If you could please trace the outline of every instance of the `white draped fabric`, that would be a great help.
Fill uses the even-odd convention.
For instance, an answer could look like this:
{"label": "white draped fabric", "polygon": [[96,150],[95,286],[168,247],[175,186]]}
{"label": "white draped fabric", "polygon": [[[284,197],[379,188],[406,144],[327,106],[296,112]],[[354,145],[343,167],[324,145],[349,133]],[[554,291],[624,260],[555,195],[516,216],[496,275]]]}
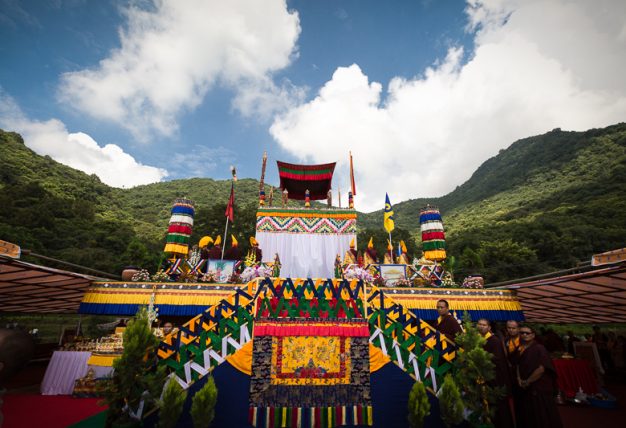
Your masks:
{"label": "white draped fabric", "polygon": [[337,255],[343,256],[349,248],[350,241],[357,236],[353,233],[339,234],[293,233],[261,232],[257,230],[256,238],[263,253],[263,262],[270,262],[274,260],[275,254],[279,255],[282,265],[280,277],[309,278],[334,278],[334,263]]}

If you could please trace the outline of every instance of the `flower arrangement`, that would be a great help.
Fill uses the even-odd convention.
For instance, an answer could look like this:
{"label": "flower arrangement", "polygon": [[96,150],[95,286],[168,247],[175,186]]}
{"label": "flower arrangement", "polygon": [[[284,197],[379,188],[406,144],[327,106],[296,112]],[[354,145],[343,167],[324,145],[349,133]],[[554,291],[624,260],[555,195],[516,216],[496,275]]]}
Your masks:
{"label": "flower arrangement", "polygon": [[163,270],[160,270],[153,275],[152,274],[151,280],[154,282],[165,282],[170,280],[170,279],[169,275],[164,272]]}
{"label": "flower arrangement", "polygon": [[213,270],[208,270],[207,272],[201,275],[198,279],[199,281],[204,282],[212,282],[210,283],[217,282],[217,281],[219,277],[217,272]]}
{"label": "flower arrangement", "polygon": [[411,280],[407,279],[400,279],[392,283],[392,286],[397,287],[411,287],[412,285],[412,284]]}
{"label": "flower arrangement", "polygon": [[131,281],[136,282],[145,282],[150,281],[150,276],[149,272],[145,269],[141,269],[140,271],[136,273],[132,276]]}
{"label": "flower arrangement", "polygon": [[272,277],[272,270],[271,268],[261,264],[262,265],[255,265],[246,267],[242,273],[241,273],[240,277],[243,283],[246,283],[257,277]]}
{"label": "flower arrangement", "polygon": [[358,266],[352,266],[345,270],[343,275],[345,279],[357,279],[362,280],[368,282],[374,282],[374,277],[371,273],[364,269]]}
{"label": "flower arrangement", "polygon": [[463,288],[482,289],[484,286],[484,280],[482,276],[478,275],[470,275],[464,279],[461,287]]}
{"label": "flower arrangement", "polygon": [[227,281],[228,283],[239,284],[243,282],[241,275],[241,274],[236,271],[234,271],[229,277]]}

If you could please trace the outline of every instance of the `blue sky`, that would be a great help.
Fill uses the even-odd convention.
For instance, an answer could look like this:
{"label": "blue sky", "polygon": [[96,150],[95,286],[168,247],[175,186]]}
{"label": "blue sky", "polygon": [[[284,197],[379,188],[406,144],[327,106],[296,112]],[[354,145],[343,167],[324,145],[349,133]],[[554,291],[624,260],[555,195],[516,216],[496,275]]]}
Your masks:
{"label": "blue sky", "polygon": [[460,1],[164,1],[34,1],[0,0],[0,127],[22,133],[32,150],[100,177],[105,182],[119,187],[194,176],[228,178],[230,164],[237,165],[239,177],[259,177],[262,152],[269,152],[268,181],[277,185],[276,160],[313,163],[339,161],[333,187],[346,189],[348,151],[353,151],[357,177],[357,208],[366,211],[380,208],[386,191],[394,202],[411,198],[443,195],[463,183],[480,164],[516,139],[556,128],[580,130],[624,121],[626,111],[626,88],[621,76],[626,60],[626,2],[603,0],[591,4],[583,0],[525,1],[476,0]]}

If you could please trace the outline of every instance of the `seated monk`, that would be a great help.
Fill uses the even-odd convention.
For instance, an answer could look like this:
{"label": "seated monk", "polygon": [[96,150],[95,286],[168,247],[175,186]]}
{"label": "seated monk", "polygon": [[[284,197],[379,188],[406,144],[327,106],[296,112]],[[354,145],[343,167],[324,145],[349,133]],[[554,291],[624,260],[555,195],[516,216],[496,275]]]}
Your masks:
{"label": "seated monk", "polygon": [[205,260],[209,258],[209,252],[210,248],[213,243],[213,239],[209,236],[205,236],[200,239],[198,245],[200,249],[201,259]]}
{"label": "seated monk", "polygon": [[214,246],[210,248],[208,254],[208,258],[214,260],[220,260],[222,257],[222,250],[221,243],[222,241],[221,236],[217,236],[214,242]]}
{"label": "seated monk", "polygon": [[385,252],[384,259],[384,264],[394,264],[393,252],[393,248],[390,241],[388,243],[387,252]]}
{"label": "seated monk", "polygon": [[407,249],[406,245],[404,241],[400,241],[401,253],[397,261],[400,264],[410,265],[409,259],[407,253]]}
{"label": "seated monk", "polygon": [[234,235],[231,235],[232,242],[231,246],[225,253],[224,259],[229,260],[240,260],[241,256],[241,254],[240,250],[238,246],[238,242],[235,237]]}
{"label": "seated monk", "polygon": [[373,241],[373,237],[371,237],[368,244],[366,251],[365,249],[364,258],[364,265],[366,266],[374,264],[378,264],[378,260],[377,253],[374,247]]}
{"label": "seated monk", "polygon": [[355,248],[355,238],[353,238],[350,243],[350,247],[348,251],[346,251],[344,258],[343,265],[344,267],[349,266],[354,264],[358,264],[358,256],[357,252]]}
{"label": "seated monk", "polygon": [[251,236],[249,240],[251,247],[247,255],[247,259],[251,260],[254,259],[254,263],[258,263],[262,262],[262,251],[259,247],[259,243],[258,242],[255,238]]}

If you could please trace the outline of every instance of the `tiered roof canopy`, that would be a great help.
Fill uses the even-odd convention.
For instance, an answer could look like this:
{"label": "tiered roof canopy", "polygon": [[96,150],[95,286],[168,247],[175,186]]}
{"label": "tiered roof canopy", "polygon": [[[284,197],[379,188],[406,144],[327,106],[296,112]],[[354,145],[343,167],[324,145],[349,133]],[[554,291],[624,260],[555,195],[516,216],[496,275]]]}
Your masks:
{"label": "tiered roof canopy", "polygon": [[315,165],[301,165],[293,164],[277,161],[279,173],[281,189],[288,189],[289,199],[304,200],[306,190],[309,190],[311,200],[319,200],[328,198],[328,192],[331,188],[332,177],[336,163],[332,163]]}

